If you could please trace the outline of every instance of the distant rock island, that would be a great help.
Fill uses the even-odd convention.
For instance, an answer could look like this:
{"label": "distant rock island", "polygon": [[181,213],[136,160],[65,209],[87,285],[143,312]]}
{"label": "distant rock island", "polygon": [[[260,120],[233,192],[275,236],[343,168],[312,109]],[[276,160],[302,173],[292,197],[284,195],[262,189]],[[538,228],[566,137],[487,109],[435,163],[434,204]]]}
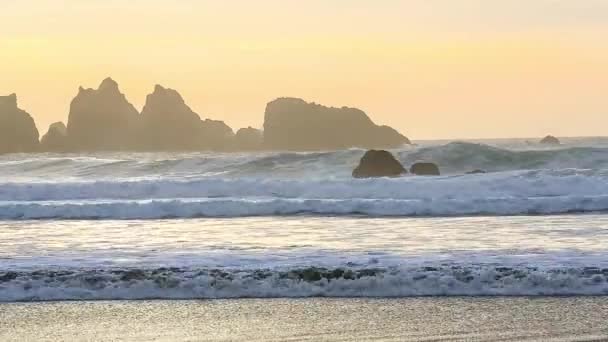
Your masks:
{"label": "distant rock island", "polygon": [[344,107],[340,108],[328,107],[313,103],[308,103],[301,99],[295,98],[280,98],[269,103],[266,108],[264,120],[264,146],[269,149],[290,150],[305,150],[346,149],[351,147],[370,148],[393,148],[411,143],[408,139],[392,128],[387,126],[378,126],[360,109]]}
{"label": "distant rock island", "polygon": [[555,137],[551,135],[547,135],[547,136],[540,140],[541,145],[542,144],[551,145],[558,145],[561,143],[558,138]]}
{"label": "distant rock island", "polygon": [[0,153],[29,152],[163,151],[236,151],[281,150],[304,151],[345,149],[353,147],[368,148],[393,148],[411,143],[407,138],[389,126],[377,125],[360,109],[344,107],[340,108],[327,107],[295,98],[279,98],[267,104],[262,130],[250,127],[239,129],[236,133],[222,121],[203,119],[187,105],[181,95],[175,90],[156,85],[153,92],[148,95],[141,113],[131,104],[120,90],[117,82],[110,78],[105,78],[97,89],[86,89],[81,87],[70,105],[67,123],[59,122],[53,123],[40,141],[38,131],[31,116],[17,107],[17,95],[0,96]]}
{"label": "distant rock island", "polygon": [[39,133],[35,125],[33,118],[26,112],[17,107],[17,97],[15,93],[7,96],[0,96],[0,153],[27,152],[34,152],[38,150],[38,143]]}

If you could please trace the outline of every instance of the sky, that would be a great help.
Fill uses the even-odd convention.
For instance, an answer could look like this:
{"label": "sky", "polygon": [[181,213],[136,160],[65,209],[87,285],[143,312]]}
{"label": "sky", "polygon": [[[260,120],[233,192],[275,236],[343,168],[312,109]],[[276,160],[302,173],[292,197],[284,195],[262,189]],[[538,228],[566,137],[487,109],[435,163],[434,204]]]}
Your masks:
{"label": "sky", "polygon": [[558,136],[608,136],[608,0],[206,0],[0,0],[0,95],[17,93],[20,107],[31,113],[43,134],[51,122],[67,120],[70,102],[80,86],[95,89],[106,76],[115,79],[131,103],[140,109],[156,83],[179,91],[190,107],[204,118],[225,120],[234,130],[245,126],[262,127],[265,104],[280,96],[298,97],[326,105],[356,107],[365,111],[376,123],[391,125],[412,139],[438,139]]}

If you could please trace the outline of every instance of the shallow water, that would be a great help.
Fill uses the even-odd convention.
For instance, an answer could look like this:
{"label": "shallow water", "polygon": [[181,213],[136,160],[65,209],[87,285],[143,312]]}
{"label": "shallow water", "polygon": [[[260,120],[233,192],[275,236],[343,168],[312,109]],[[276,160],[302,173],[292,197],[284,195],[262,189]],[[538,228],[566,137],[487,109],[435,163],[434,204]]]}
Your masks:
{"label": "shallow water", "polygon": [[267,217],[220,219],[113,221],[0,221],[0,271],[0,301],[83,299],[203,298],[343,296],[351,297],[443,295],[589,295],[608,294],[608,259],[605,250],[608,240],[608,215],[566,215],[562,216],[531,216],[392,219],[355,217]]}
{"label": "shallow water", "polygon": [[[470,142],[428,142],[391,151],[407,166],[419,160],[436,161],[443,173],[440,177],[405,176],[400,178],[353,179],[350,174],[364,151],[357,149],[308,153],[266,152],[243,154],[194,153],[130,153],[2,155],[0,164],[0,301],[139,299],[180,299],[266,297],[372,297],[516,295],[608,295],[608,139],[602,138],[565,139],[561,146],[547,146],[521,140]],[[464,174],[472,169],[488,170],[485,174]]]}
{"label": "shallow water", "polygon": [[156,341],[599,341],[608,339],[608,297],[564,298],[453,298],[367,299],[302,299],[183,301],[115,301],[0,304],[0,340],[5,341]]}

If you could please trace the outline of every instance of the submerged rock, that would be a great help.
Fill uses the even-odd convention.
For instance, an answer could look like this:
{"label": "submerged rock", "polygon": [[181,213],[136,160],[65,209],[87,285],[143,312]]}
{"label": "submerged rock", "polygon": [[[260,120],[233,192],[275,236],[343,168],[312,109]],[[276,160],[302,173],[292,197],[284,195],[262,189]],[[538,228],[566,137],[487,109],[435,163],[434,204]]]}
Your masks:
{"label": "submerged rock", "polygon": [[401,146],[409,143],[408,139],[395,130],[387,126],[378,126],[360,109],[344,107],[340,108],[327,107],[295,98],[280,98],[269,103],[266,108],[264,122],[264,144],[266,148],[277,150],[326,150],[345,149],[353,147],[372,148],[392,148]]}
{"label": "submerged rock", "polygon": [[42,151],[51,152],[63,152],[69,149],[67,132],[67,128],[63,122],[55,122],[49,126],[48,132],[42,137],[40,142]]}
{"label": "submerged rock", "polygon": [[15,93],[7,96],[0,96],[0,153],[9,153],[32,152],[37,151],[39,144],[39,133],[32,117],[25,111],[19,108],[17,104],[17,97]]}
{"label": "submerged rock", "polygon": [[440,172],[438,167],[436,164],[428,162],[420,162],[413,164],[410,169],[410,173],[417,175],[440,175]]}
{"label": "submerged rock", "polygon": [[541,139],[540,143],[542,144],[553,145],[559,145],[560,143],[559,139],[551,135],[547,135],[547,136],[542,139]]}
{"label": "submerged rock", "polygon": [[479,169],[477,169],[470,171],[466,172],[466,174],[482,174],[487,173],[487,171]]}
{"label": "submerged rock", "polygon": [[390,152],[383,150],[368,150],[361,159],[358,166],[352,171],[352,176],[356,178],[387,177],[396,177],[408,172],[402,165]]}

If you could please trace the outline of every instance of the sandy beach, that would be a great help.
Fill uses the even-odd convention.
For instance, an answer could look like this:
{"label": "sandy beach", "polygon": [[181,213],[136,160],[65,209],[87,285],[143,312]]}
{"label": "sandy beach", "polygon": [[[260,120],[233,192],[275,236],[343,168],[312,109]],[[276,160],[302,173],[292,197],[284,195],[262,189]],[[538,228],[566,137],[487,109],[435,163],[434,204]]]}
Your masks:
{"label": "sandy beach", "polygon": [[0,341],[254,341],[602,341],[608,339],[608,297],[544,297],[536,298],[514,297],[454,297],[450,298],[364,299],[254,299],[187,301],[116,301],[20,303],[0,304]]}

